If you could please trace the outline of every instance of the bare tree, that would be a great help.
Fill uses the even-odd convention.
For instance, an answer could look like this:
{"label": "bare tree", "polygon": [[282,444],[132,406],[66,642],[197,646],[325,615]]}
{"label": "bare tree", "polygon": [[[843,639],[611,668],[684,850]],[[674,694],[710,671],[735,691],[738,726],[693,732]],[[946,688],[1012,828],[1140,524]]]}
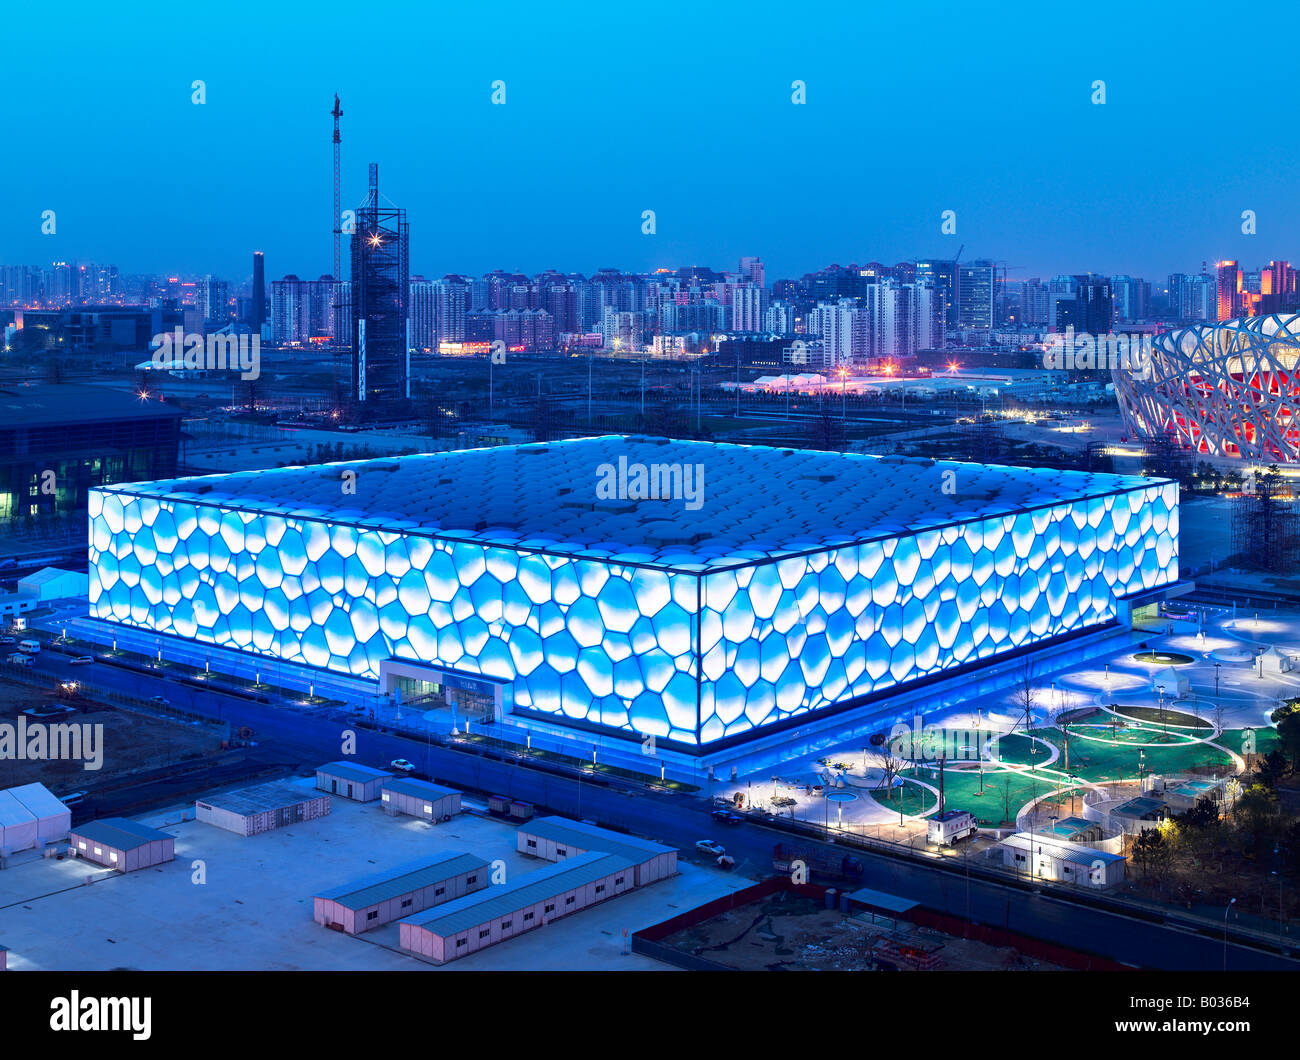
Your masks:
{"label": "bare tree", "polygon": [[900,772],[910,764],[908,760],[896,754],[887,741],[879,750],[882,766],[882,777],[877,790],[883,788],[887,799],[892,792],[895,780]]}
{"label": "bare tree", "polygon": [[1013,691],[1013,700],[1017,708],[1017,713],[1022,715],[1025,736],[1030,742],[1030,755],[1031,771],[1036,769],[1036,745],[1030,732],[1033,722],[1033,713],[1036,703],[1038,686],[1034,679],[1033,666],[1030,658],[1026,657]]}

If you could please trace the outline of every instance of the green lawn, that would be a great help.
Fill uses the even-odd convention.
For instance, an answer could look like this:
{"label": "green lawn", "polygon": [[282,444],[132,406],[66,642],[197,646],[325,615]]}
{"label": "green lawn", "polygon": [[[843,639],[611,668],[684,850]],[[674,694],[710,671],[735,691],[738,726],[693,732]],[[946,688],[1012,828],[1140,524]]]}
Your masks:
{"label": "green lawn", "polygon": [[[872,790],[869,794],[877,803],[895,813],[900,812],[909,816],[926,813],[935,808],[938,797],[928,790],[916,784],[906,782],[889,790]],[[931,781],[926,771],[919,774],[927,783]],[[833,816],[836,809],[832,806],[830,811]]]}
{"label": "green lawn", "polygon": [[[1210,732],[1214,728],[1206,720],[1184,712],[1165,708],[1163,722],[1159,708],[1138,706],[1115,705],[1115,712],[1129,718],[1150,723],[1156,728],[1161,728],[1162,724],[1192,728]],[[1101,719],[1088,719],[1091,720],[1103,720],[1110,715],[1098,710]]]}
{"label": "green lawn", "polygon": [[[986,768],[983,777],[983,795],[979,794],[980,780],[977,770],[951,769],[944,770],[945,805],[949,809],[962,809],[973,813],[981,825],[996,826],[1004,822],[1004,804],[1009,807],[1010,817],[1033,798],[1040,797],[1053,788],[1060,779],[1048,773],[1038,774],[1023,774]],[[932,780],[927,774],[922,774],[923,779],[937,787],[937,780]],[[1007,780],[1010,784],[1008,797],[1005,788]]]}
{"label": "green lawn", "polygon": [[[1144,726],[1114,727],[1097,722],[1082,726],[1074,725],[1068,727],[1069,734],[1083,742],[1101,740],[1124,745],[1166,744],[1173,746],[1187,745],[1192,739],[1196,738],[1196,734],[1175,729],[1167,733],[1157,727],[1149,728]],[[1208,735],[1212,730],[1201,730],[1201,735]]]}
{"label": "green lawn", "polygon": [[[1095,782],[1135,778],[1138,774],[1140,751],[1144,771],[1148,773],[1181,773],[1195,767],[1215,767],[1222,771],[1230,768],[1231,758],[1224,752],[1204,744],[1183,744],[1164,747],[1136,748],[1077,738],[1070,740],[1069,758],[1070,772]],[[1052,768],[1065,771],[1063,737],[1057,729],[1044,730],[1045,737],[1062,749],[1062,757]],[[1240,734],[1229,730],[1223,740],[1225,747],[1240,747]],[[1263,745],[1263,733],[1256,733],[1256,746]]]}
{"label": "green lawn", "polygon": [[1044,745],[1043,738],[1060,745],[1054,737],[1059,737],[1059,733],[1053,729],[1041,733],[1034,731],[1033,747],[1038,753],[1031,755],[1031,742],[1028,736],[1018,732],[1000,737],[997,746],[997,755],[999,759],[1013,764],[1030,765],[1041,765],[1051,757],[1052,749]]}

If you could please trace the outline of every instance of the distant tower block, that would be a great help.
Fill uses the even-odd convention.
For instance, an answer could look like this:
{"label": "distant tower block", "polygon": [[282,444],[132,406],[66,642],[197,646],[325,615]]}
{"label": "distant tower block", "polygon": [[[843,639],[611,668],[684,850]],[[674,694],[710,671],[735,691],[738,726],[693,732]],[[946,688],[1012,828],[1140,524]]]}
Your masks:
{"label": "distant tower block", "polygon": [[405,211],[382,199],[378,190],[378,165],[370,163],[368,196],[357,211],[355,228],[351,237],[351,281],[353,325],[351,396],[357,402],[391,402],[409,399],[409,353],[407,312],[409,295],[409,232]]}

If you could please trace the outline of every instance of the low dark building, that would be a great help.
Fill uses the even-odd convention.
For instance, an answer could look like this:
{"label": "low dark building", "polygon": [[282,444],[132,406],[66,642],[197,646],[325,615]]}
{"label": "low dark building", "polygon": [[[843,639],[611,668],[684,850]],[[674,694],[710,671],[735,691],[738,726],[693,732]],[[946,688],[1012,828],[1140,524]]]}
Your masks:
{"label": "low dark building", "polygon": [[55,384],[0,389],[0,521],[66,514],[85,509],[88,489],[101,485],[173,477],[177,474],[182,412],[158,400],[141,400],[133,394],[87,385]]}
{"label": "low dark building", "polygon": [[146,351],[150,349],[153,337],[184,321],[181,311],[137,306],[115,306],[49,310],[24,310],[19,313],[23,330],[45,330],[47,334],[41,347],[69,354],[105,355],[127,351]]}

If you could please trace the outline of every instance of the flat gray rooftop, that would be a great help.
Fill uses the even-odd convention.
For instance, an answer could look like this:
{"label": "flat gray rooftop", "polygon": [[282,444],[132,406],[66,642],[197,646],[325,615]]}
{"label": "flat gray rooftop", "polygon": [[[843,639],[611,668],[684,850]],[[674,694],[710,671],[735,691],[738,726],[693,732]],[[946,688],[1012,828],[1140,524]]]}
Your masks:
{"label": "flat gray rooftop", "polygon": [[486,871],[490,863],[469,853],[458,853],[434,859],[423,859],[405,862],[382,872],[368,875],[341,886],[320,891],[314,897],[329,899],[353,911],[359,911],[409,893],[479,869]]}
{"label": "flat gray rooftop", "polygon": [[27,427],[120,420],[164,419],[180,419],[185,414],[174,405],[155,401],[141,402],[133,393],[100,386],[62,383],[27,387],[7,387],[0,390],[0,422],[7,427]]}
{"label": "flat gray rooftop", "polygon": [[518,829],[520,833],[566,842],[585,850],[612,853],[625,857],[632,863],[641,863],[659,855],[674,852],[672,848],[633,836],[616,833],[600,827],[559,817],[544,817],[527,822]]}
{"label": "flat gray rooftop", "polygon": [[105,818],[71,829],[71,836],[101,843],[112,848],[122,850],[132,850],[156,841],[175,838],[171,833],[164,832],[125,818]]}
{"label": "flat gray rooftop", "polygon": [[451,795],[459,794],[458,790],[428,782],[406,777],[383,782],[382,790],[396,792],[400,794],[422,797],[442,798]]}
{"label": "flat gray rooftop", "polygon": [[394,776],[389,772],[360,764],[343,761],[335,761],[317,767],[317,772],[357,782],[365,783],[381,777],[385,778]]}
{"label": "flat gray rooftop", "polygon": [[[401,950],[396,920],[355,937],[314,924],[312,896],[388,865],[470,852],[489,862],[501,859],[509,877],[525,878],[539,863],[515,851],[515,826],[485,815],[465,814],[437,827],[412,817],[390,817],[377,804],[335,799],[331,815],[263,833],[254,844],[237,834],[193,820],[192,802],[146,817],[144,822],[176,834],[176,862],[126,874],[77,859],[54,860],[34,851],[12,856],[0,877],[0,940],[7,946],[10,970],[139,968],[144,969],[368,970],[409,971],[627,969],[673,971],[650,957],[624,953],[623,928],[635,932],[753,881],[712,867],[683,863],[678,874],[565,918],[441,967]],[[197,895],[191,865],[196,858],[208,864],[207,882]],[[304,797],[311,795],[314,779],[300,783]]]}
{"label": "flat gray rooftop", "polygon": [[467,895],[401,921],[421,928],[439,936],[448,937],[607,876],[621,869],[631,869],[633,863],[617,855],[594,851],[576,856],[539,870],[511,878],[510,882]]}
{"label": "flat gray rooftop", "polygon": [[275,782],[232,791],[200,796],[196,801],[224,810],[246,816],[278,809],[327,796],[314,789],[307,790],[285,782]]}
{"label": "flat gray rooftop", "polygon": [[[809,551],[1104,494],[1149,488],[1160,480],[1085,473],[635,437],[603,437],[110,486],[105,492],[162,498],[452,539],[677,568],[732,566],[791,553]],[[674,499],[638,498],[629,477],[637,468],[684,468],[701,487],[698,507],[688,508],[680,490]],[[611,474],[626,485],[612,498],[597,492]],[[343,470],[356,472],[355,495],[340,490]],[[944,490],[944,471],[956,472],[955,493]]]}

